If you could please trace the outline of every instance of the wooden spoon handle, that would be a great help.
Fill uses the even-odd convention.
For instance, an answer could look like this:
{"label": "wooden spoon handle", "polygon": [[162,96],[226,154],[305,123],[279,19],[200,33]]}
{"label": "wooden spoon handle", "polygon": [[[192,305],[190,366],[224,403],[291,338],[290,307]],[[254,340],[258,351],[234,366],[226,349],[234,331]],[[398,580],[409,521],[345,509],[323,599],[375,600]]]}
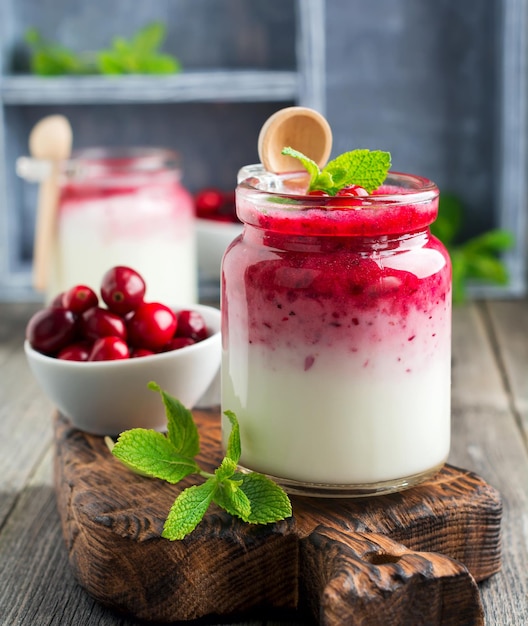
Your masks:
{"label": "wooden spoon handle", "polygon": [[57,211],[59,195],[58,164],[53,162],[51,174],[41,183],[39,188],[34,246],[33,269],[33,287],[39,291],[44,291],[48,284],[52,252],[54,248],[57,224]]}
{"label": "wooden spoon handle", "polygon": [[70,157],[72,145],[72,128],[67,118],[61,115],[53,115],[42,118],[33,128],[29,137],[29,148],[31,156],[35,159],[49,163],[52,170],[40,186],[38,199],[34,245],[33,274],[33,284],[36,290],[45,290],[48,285],[51,258],[56,235],[57,208],[59,196],[59,176],[61,163]]}

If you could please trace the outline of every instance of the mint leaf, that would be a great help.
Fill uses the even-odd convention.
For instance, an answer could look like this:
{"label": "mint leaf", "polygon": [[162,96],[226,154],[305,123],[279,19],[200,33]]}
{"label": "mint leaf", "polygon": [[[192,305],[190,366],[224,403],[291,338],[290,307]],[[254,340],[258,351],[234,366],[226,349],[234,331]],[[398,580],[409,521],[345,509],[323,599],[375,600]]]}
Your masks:
{"label": "mint leaf", "polygon": [[138,67],[138,72],[146,74],[171,74],[179,72],[181,68],[180,64],[172,57],[168,55],[157,54],[155,55],[146,55],[141,57],[141,61]]}
{"label": "mint leaf", "polygon": [[501,229],[492,229],[474,237],[467,242],[464,246],[466,252],[477,253],[491,253],[491,254],[503,252],[512,248],[515,242],[515,238],[511,232]]}
{"label": "mint leaf", "polygon": [[176,399],[164,391],[154,382],[149,382],[149,388],[160,393],[165,406],[168,422],[168,435],[151,430],[137,428],[121,433],[116,443],[107,438],[106,443],[111,453],[128,467],[136,472],[165,480],[173,485],[192,473],[208,478],[202,485],[189,487],[181,492],[171,508],[165,523],[162,536],[172,540],[181,539],[194,530],[205,514],[211,502],[247,522],[263,524],[277,521],[291,515],[291,504],[285,492],[265,476],[253,473],[239,474],[237,464],[241,454],[241,446],[238,420],[232,411],[224,411],[231,424],[231,430],[228,440],[226,455],[213,474],[202,470],[194,458],[199,451],[199,435],[191,412]]}
{"label": "mint leaf", "polygon": [[307,191],[321,190],[333,196],[343,188],[353,185],[357,185],[364,188],[368,193],[372,193],[384,182],[391,165],[391,156],[389,152],[379,151],[371,151],[367,149],[359,149],[344,153],[331,161],[320,171],[318,165],[300,152],[290,147],[284,147],[281,153],[298,159],[309,173],[310,181]]}
{"label": "mint leaf", "polygon": [[511,248],[515,243],[515,237],[513,233],[507,230],[499,229],[493,229],[475,236],[461,243],[459,242],[462,228],[465,207],[459,197],[451,193],[442,192],[439,199],[439,212],[436,220],[431,226],[431,233],[443,242],[450,255],[452,267],[452,298],[454,306],[467,301],[467,286],[472,280],[487,281],[498,284],[506,284],[509,278],[507,267],[501,259],[500,254]]}
{"label": "mint leaf", "polygon": [[247,523],[251,516],[252,504],[249,498],[240,487],[242,481],[225,480],[220,483],[214,495],[214,502],[230,514],[240,518]]}
{"label": "mint leaf", "polygon": [[132,46],[138,54],[148,54],[154,52],[162,43],[165,38],[165,34],[166,30],[164,24],[160,22],[152,22],[141,29],[136,33],[132,39]]}
{"label": "mint leaf", "polygon": [[467,270],[466,261],[463,253],[459,248],[455,247],[450,252],[452,268],[452,294],[453,304],[460,304],[466,301],[466,292]]}
{"label": "mint leaf", "polygon": [[333,176],[330,172],[326,171],[322,171],[317,177],[310,185],[308,191],[320,190],[325,191],[331,195],[335,195],[334,190],[337,191],[339,188],[334,181]]}
{"label": "mint leaf", "polygon": [[246,495],[251,503],[251,512],[246,521],[258,524],[265,524],[281,520],[291,516],[292,512],[291,503],[287,495],[282,488],[267,477],[261,474],[254,472],[246,474],[239,474],[235,477],[243,479],[240,488]]}
{"label": "mint leaf", "polygon": [[150,476],[162,479],[172,484],[176,483],[185,477],[200,470],[193,458],[184,457],[176,451],[174,447],[164,434],[151,430],[136,428],[121,433],[112,449],[112,454],[133,470]]}
{"label": "mint leaf", "polygon": [[497,284],[502,285],[507,283],[509,276],[506,268],[500,260],[488,254],[482,253],[476,254],[467,254],[465,259],[466,263],[466,271],[468,277],[480,280],[488,280]]}
{"label": "mint leaf", "polygon": [[236,464],[238,463],[241,455],[241,447],[239,426],[238,421],[235,415],[232,411],[227,410],[223,413],[227,417],[231,424],[231,430],[226,449],[226,456]]}
{"label": "mint leaf", "polygon": [[122,65],[120,62],[112,52],[101,52],[97,54],[98,69],[101,74],[108,75],[118,75],[122,73]]}
{"label": "mint leaf", "polygon": [[182,539],[188,534],[193,531],[203,518],[213,498],[214,493],[217,487],[216,481],[211,478],[201,485],[189,487],[182,491],[173,504],[164,525],[162,537],[172,540]]}
{"label": "mint leaf", "polygon": [[333,195],[345,186],[356,185],[363,187],[367,192],[371,193],[379,187],[385,180],[391,164],[391,153],[378,150],[372,151],[365,149],[357,149],[343,154],[328,163],[323,171],[332,175],[334,184]]}
{"label": "mint leaf", "polygon": [[454,243],[461,228],[463,215],[463,207],[462,203],[458,197],[444,191],[440,196],[439,201],[439,211],[436,219],[431,225],[430,229],[432,234],[439,238],[447,248]]}
{"label": "mint leaf", "polygon": [[148,387],[154,391],[158,391],[161,395],[165,408],[168,421],[168,438],[174,447],[175,451],[185,456],[194,457],[200,452],[198,431],[191,412],[178,400],[169,394],[162,390],[158,384],[154,382],[149,382]]}
{"label": "mint leaf", "polygon": [[171,55],[158,53],[158,49],[165,37],[165,26],[159,22],[155,22],[148,25],[139,31],[129,40],[119,37],[113,39],[111,49],[103,50],[99,53],[99,65],[102,72],[126,74],[132,73],[149,74],[166,74],[178,72],[182,69],[179,61]]}
{"label": "mint leaf", "polygon": [[237,470],[237,463],[228,457],[225,457],[222,461],[220,466],[215,470],[215,474],[216,478],[220,481],[231,478],[235,474]]}
{"label": "mint leaf", "polygon": [[36,28],[29,28],[25,34],[25,40],[31,50],[30,64],[32,72],[41,75],[88,74],[98,74],[112,75],[136,73],[149,74],[166,74],[180,72],[181,63],[173,55],[159,53],[158,50],[165,37],[165,25],[160,22],[154,22],[139,30],[129,39],[114,37],[110,47],[94,52],[86,52],[76,53],[58,44],[45,40]]}
{"label": "mint leaf", "polygon": [[315,181],[320,174],[320,170],[318,165],[311,159],[300,152],[290,147],[284,147],[281,153],[284,155],[290,156],[299,160],[308,172],[310,175],[310,185]]}

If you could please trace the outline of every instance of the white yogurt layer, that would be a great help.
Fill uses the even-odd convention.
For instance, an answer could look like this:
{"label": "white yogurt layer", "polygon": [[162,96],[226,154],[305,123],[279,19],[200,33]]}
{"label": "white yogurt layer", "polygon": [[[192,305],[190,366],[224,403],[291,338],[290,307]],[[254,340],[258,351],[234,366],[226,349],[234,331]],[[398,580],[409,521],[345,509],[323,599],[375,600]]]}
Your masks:
{"label": "white yogurt layer", "polygon": [[[386,348],[372,353],[367,364],[365,355],[337,349],[320,350],[311,362],[298,352],[298,362],[305,361],[304,367],[293,366],[292,349],[270,351],[263,345],[247,345],[242,351],[238,346],[236,360],[224,351],[222,367],[222,408],[231,410],[238,416],[242,445],[241,464],[250,469],[288,480],[339,485],[376,483],[421,474],[445,462],[450,448],[450,350],[446,348],[424,358],[413,358],[413,363],[401,363],[401,349],[391,355]],[[225,438],[230,428],[225,424]]]}
{"label": "white yogurt layer", "polygon": [[192,207],[185,207],[180,217],[174,203],[189,202],[186,195],[179,196],[166,193],[156,193],[155,189],[148,193],[124,193],[106,198],[68,200],[61,205],[56,246],[52,262],[50,281],[47,290],[47,299],[51,300],[57,294],[77,284],[85,284],[98,291],[104,273],[113,266],[120,265],[130,266],[143,276],[147,285],[146,300],[170,304],[190,305],[197,302],[197,277],[196,248]]}

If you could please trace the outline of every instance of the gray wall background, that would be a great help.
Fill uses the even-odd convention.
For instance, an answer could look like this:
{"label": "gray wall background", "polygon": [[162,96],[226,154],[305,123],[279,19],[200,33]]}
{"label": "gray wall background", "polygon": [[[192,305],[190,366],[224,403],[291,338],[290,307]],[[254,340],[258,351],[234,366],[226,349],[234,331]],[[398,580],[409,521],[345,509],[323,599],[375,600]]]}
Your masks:
{"label": "gray wall background", "polygon": [[494,0],[328,0],[326,4],[327,115],[335,133],[335,149],[338,153],[356,146],[391,150],[394,170],[414,172],[431,178],[444,190],[456,193],[463,198],[467,207],[468,230],[473,232],[493,226],[496,175],[494,157],[494,146],[497,139],[497,85],[498,19]]}

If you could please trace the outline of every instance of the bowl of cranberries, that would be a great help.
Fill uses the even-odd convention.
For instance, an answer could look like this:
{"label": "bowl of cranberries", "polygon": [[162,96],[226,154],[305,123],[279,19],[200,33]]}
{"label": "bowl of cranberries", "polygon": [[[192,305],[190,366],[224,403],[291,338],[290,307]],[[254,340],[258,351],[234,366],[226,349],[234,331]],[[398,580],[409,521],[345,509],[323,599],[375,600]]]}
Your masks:
{"label": "bowl of cranberries", "polygon": [[196,304],[182,307],[147,301],[145,282],[139,273],[129,267],[117,266],[108,270],[102,280],[99,293],[85,285],[76,285],[56,297],[50,304],[36,312],[27,323],[24,348],[30,368],[40,386],[62,414],[81,430],[99,435],[116,435],[125,430],[138,427],[162,430],[166,428],[167,418],[159,394],[148,388],[148,382],[153,381],[189,408],[194,408],[219,373],[221,354],[220,327],[220,311],[214,307]]}

